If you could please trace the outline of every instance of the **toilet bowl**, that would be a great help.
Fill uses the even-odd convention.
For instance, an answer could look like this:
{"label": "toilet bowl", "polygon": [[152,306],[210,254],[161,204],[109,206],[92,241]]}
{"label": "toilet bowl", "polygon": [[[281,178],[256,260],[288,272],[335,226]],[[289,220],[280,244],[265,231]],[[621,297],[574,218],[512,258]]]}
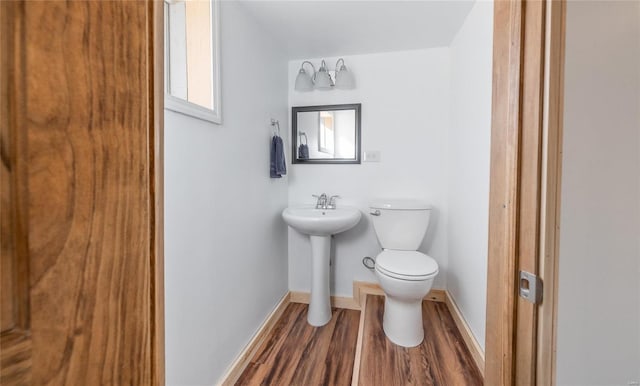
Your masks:
{"label": "toilet bowl", "polygon": [[376,257],[375,274],[385,294],[385,306],[383,320],[383,326],[385,334],[392,342],[404,347],[413,347],[419,345],[424,337],[424,332],[422,320],[422,300],[429,293],[434,279],[438,272],[438,266],[434,259],[417,251],[385,250]]}
{"label": "toilet bowl", "polygon": [[438,273],[438,264],[434,259],[417,250],[428,228],[431,207],[425,203],[413,200],[378,200],[369,205],[375,231],[383,250],[375,259],[375,274],[385,294],[385,304],[383,320],[383,327],[385,334],[393,343],[405,347],[413,347],[421,344],[424,338],[424,330],[422,320],[422,300],[429,293],[434,279]]}

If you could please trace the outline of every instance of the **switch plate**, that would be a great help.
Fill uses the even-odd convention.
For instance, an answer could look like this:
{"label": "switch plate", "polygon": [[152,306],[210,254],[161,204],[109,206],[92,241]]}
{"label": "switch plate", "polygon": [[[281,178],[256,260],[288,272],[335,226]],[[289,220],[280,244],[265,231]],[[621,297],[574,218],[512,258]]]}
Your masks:
{"label": "switch plate", "polygon": [[379,151],[365,151],[364,154],[364,162],[380,162],[381,156],[381,152]]}

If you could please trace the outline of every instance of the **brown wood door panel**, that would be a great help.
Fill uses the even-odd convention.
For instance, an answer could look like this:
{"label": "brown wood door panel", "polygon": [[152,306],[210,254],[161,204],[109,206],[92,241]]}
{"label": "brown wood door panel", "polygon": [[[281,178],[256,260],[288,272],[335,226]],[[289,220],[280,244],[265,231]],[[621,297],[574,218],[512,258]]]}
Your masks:
{"label": "brown wood door panel", "polygon": [[[162,94],[156,37],[162,3],[144,2],[79,2],[11,2],[1,4],[2,26],[3,80],[8,79],[11,86],[3,87],[2,107],[8,118],[2,120],[3,145],[2,268],[23,264],[28,270],[24,277],[2,273],[3,313],[5,309],[5,287],[13,308],[26,299],[27,318],[20,326],[3,321],[2,384],[21,383],[7,377],[13,344],[7,337],[22,330],[31,347],[31,382],[39,385],[121,384],[146,385],[162,383],[161,325],[156,315],[162,312],[160,305],[161,233],[157,226],[161,208],[156,202],[161,196],[158,159],[162,151],[157,142],[161,135],[161,100]],[[27,248],[22,251],[4,246],[15,235]],[[17,287],[13,279],[24,282],[23,291],[13,291]],[[19,232],[15,224],[23,224],[24,232]],[[23,195],[9,194],[21,190]]]}
{"label": "brown wood door panel", "polygon": [[26,230],[26,197],[27,185],[25,180],[26,172],[26,145],[24,131],[17,130],[17,116],[23,115],[24,103],[23,94],[15,91],[24,87],[24,77],[17,76],[15,69],[24,66],[24,55],[16,55],[23,46],[22,35],[23,23],[19,22],[23,9],[18,2],[5,2],[0,4],[0,141],[2,167],[0,171],[0,220],[1,224],[0,235],[1,280],[0,285],[2,304],[2,323],[0,341],[0,383],[11,385],[27,385],[32,383],[31,372],[32,367],[29,307],[30,303],[28,255],[28,248]]}

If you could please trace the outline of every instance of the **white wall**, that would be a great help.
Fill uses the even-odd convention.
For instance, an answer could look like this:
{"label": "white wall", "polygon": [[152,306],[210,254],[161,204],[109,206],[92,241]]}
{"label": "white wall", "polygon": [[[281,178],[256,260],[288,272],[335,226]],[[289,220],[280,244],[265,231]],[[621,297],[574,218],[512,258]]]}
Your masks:
{"label": "white wall", "polygon": [[[447,132],[449,125],[450,65],[448,48],[431,49],[344,57],[347,66],[355,75],[357,87],[353,90],[297,92],[292,89],[301,61],[289,62],[289,106],[362,103],[362,149],[381,151],[381,162],[356,165],[292,165],[289,180],[289,204],[314,204],[311,194],[325,193],[342,195],[338,205],[351,205],[360,208],[366,215],[370,199],[377,197],[410,197],[423,198],[435,206],[430,229],[420,250],[429,254],[440,263],[440,273],[433,286],[444,289],[447,269],[447,203]],[[362,220],[355,228],[335,237],[331,271],[332,294],[351,297],[353,280],[376,281],[375,276],[361,264],[363,256],[375,256],[381,251],[367,214]],[[310,249],[308,237],[289,229],[289,288],[294,291],[310,291]],[[336,58],[326,58],[332,69]],[[315,65],[320,61],[313,59]]]}
{"label": "white wall", "polygon": [[493,2],[476,2],[451,45],[451,128],[449,132],[448,186],[449,191],[448,245],[449,267],[447,274],[447,288],[470,327],[478,343],[484,348],[485,337],[488,234],[490,148],[491,128],[493,8]]}
{"label": "white wall", "polygon": [[287,108],[287,63],[279,46],[266,35],[236,2],[223,2],[221,8],[223,125],[216,125],[169,111],[165,111],[165,217],[166,374],[168,385],[212,385],[217,381],[287,290],[287,230],[279,215],[287,203],[287,179],[269,179],[269,120],[272,116],[283,122],[283,132],[286,136]]}
{"label": "white wall", "polygon": [[564,128],[560,247],[558,326],[557,347],[557,385],[625,385],[640,381],[640,5],[637,1],[617,2],[570,2],[567,7]]}

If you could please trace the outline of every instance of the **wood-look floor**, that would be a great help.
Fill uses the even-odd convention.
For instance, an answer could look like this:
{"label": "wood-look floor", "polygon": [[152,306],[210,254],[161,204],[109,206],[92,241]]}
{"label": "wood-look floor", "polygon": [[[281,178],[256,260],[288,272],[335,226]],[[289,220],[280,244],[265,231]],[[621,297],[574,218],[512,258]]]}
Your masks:
{"label": "wood-look floor", "polygon": [[359,311],[340,309],[334,309],[331,321],[327,325],[320,327],[310,326],[307,322],[307,304],[290,303],[287,307],[283,315],[238,380],[236,385],[297,385],[304,386],[327,385],[350,385],[352,377],[360,315]]}
{"label": "wood-look floor", "polygon": [[367,296],[359,381],[359,385],[367,386],[420,385],[470,386],[483,385],[483,380],[445,303],[428,301],[423,301],[423,323],[425,330],[425,338],[422,344],[414,348],[406,348],[398,346],[389,341],[384,334],[382,323],[384,308],[384,296]]}
{"label": "wood-look floor", "polygon": [[382,325],[385,297],[368,295],[366,301],[365,317],[361,345],[361,356],[359,366],[354,366],[360,315],[359,311],[334,308],[332,320],[325,326],[318,328],[310,326],[306,320],[308,305],[290,303],[278,322],[238,380],[236,385],[350,386],[354,369],[359,367],[359,386],[402,386],[409,385],[470,386],[483,385],[482,377],[445,303],[429,301],[423,301],[423,323],[425,330],[425,339],[419,347],[405,348],[395,345],[386,338]]}

